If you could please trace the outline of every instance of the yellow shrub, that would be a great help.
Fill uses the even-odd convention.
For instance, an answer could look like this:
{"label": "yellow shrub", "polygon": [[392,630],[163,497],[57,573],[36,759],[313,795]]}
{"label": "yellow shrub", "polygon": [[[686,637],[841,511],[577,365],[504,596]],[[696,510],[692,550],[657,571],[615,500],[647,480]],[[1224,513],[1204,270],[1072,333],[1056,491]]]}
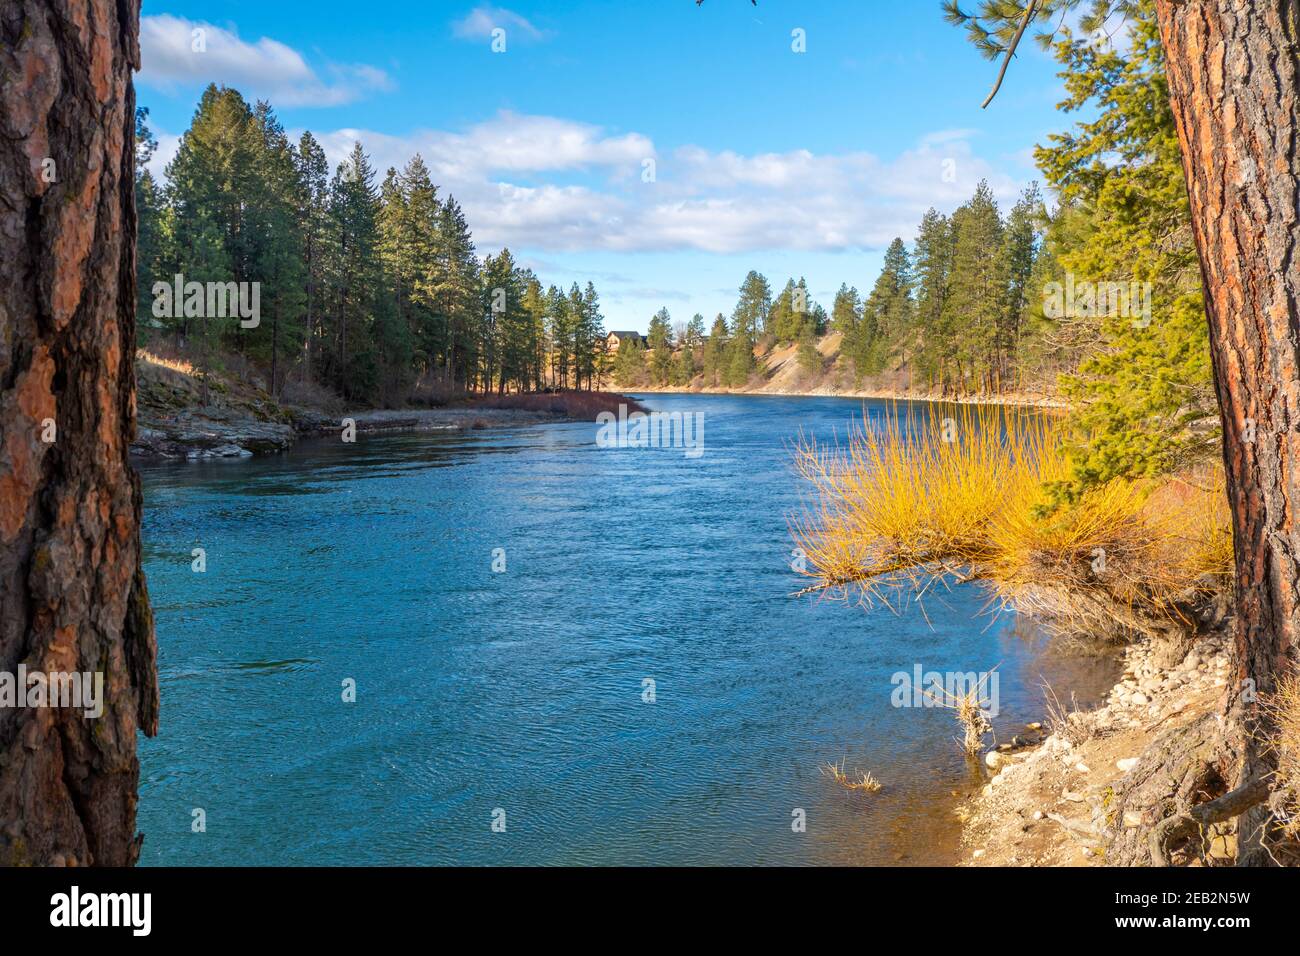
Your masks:
{"label": "yellow shrub", "polygon": [[1064,434],[1060,420],[1037,411],[966,405],[931,406],[928,414],[895,405],[851,432],[846,447],[802,444],[796,456],[798,468],[813,488],[813,502],[791,528],[807,559],[815,590],[856,586],[872,597],[901,586],[922,594],[937,581],[950,576],[982,579],[1006,604],[1027,601],[1034,590],[1102,594],[1158,617],[1181,618],[1181,607],[1222,585],[1232,572],[1232,547],[1221,469],[1198,476],[1200,483],[1115,480],[1097,488],[1072,505],[1052,510],[1044,508],[1043,486],[1067,476]]}

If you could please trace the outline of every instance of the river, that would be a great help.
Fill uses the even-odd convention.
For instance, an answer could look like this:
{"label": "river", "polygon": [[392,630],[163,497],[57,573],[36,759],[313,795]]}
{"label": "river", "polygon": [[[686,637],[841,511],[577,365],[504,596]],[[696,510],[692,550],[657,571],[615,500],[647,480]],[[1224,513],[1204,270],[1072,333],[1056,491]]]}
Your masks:
{"label": "river", "polygon": [[[311,441],[277,457],[143,465],[145,566],[156,612],[162,703],[160,735],[141,744],[142,864],[947,864],[957,860],[956,796],[982,783],[955,743],[957,728],[948,711],[891,706],[896,672],[999,669],[1000,739],[1042,716],[1040,678],[1095,690],[1110,686],[1107,665],[1058,655],[1014,615],[987,616],[983,592],[965,585],[903,613],[790,594],[806,583],[793,572],[788,518],[799,511],[805,491],[790,465],[798,435],[833,440],[864,414],[862,400],[755,396],[646,395],[649,408],[704,414],[704,450],[599,448],[595,423]],[[873,796],[840,788],[818,770],[828,761],[871,772],[884,786]]]}

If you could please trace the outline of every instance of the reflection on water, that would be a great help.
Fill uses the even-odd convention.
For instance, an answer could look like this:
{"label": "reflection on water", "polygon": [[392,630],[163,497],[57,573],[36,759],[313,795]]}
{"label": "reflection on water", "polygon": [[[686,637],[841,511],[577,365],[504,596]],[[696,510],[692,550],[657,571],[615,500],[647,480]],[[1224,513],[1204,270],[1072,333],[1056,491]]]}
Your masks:
{"label": "reflection on water", "polygon": [[[272,458],[146,466],[145,562],[157,617],[163,709],[160,737],[142,744],[142,862],[165,864],[436,864],[440,863],[837,864],[951,863],[956,857],[955,797],[981,781],[959,751],[950,713],[890,707],[891,675],[901,670],[983,671],[1001,663],[999,732],[1004,738],[1042,715],[1040,679],[1089,692],[1109,684],[1110,665],[1052,656],[1010,616],[989,620],[980,591],[962,586],[902,615],[816,598],[796,598],[787,518],[801,506],[801,487],[790,466],[790,444],[799,434],[831,441],[863,414],[862,402],[835,398],[647,396],[650,408],[705,412],[707,451],[694,460],[677,450],[597,449],[595,423],[313,442]],[[885,788],[871,796],[837,789],[818,768],[839,761],[874,774]],[[192,809],[205,809],[207,832],[191,833]],[[206,573],[190,571],[195,547],[206,549]],[[806,811],[807,832],[792,832],[794,810]],[[506,832],[490,828],[497,808],[505,810]],[[492,572],[495,549],[504,550],[505,573]],[[654,703],[643,701],[644,680],[654,681]]]}

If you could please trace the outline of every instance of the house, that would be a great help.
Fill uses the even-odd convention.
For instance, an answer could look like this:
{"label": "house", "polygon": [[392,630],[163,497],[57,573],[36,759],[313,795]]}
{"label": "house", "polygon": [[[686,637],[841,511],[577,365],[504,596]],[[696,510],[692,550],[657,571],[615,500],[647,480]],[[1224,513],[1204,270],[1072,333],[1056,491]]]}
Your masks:
{"label": "house", "polygon": [[606,346],[609,351],[613,352],[617,351],[624,342],[629,342],[639,344],[642,348],[646,347],[647,343],[644,336],[639,333],[632,331],[611,331],[607,334],[606,341]]}

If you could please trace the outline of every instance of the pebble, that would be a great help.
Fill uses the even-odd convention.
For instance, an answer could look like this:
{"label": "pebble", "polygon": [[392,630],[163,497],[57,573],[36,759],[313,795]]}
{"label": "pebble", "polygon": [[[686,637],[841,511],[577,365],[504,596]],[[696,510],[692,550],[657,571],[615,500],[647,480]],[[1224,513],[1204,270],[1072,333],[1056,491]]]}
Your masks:
{"label": "pebble", "polygon": [[1126,773],[1138,764],[1139,758],[1135,757],[1119,759],[1116,764],[1117,768],[1122,772]]}

